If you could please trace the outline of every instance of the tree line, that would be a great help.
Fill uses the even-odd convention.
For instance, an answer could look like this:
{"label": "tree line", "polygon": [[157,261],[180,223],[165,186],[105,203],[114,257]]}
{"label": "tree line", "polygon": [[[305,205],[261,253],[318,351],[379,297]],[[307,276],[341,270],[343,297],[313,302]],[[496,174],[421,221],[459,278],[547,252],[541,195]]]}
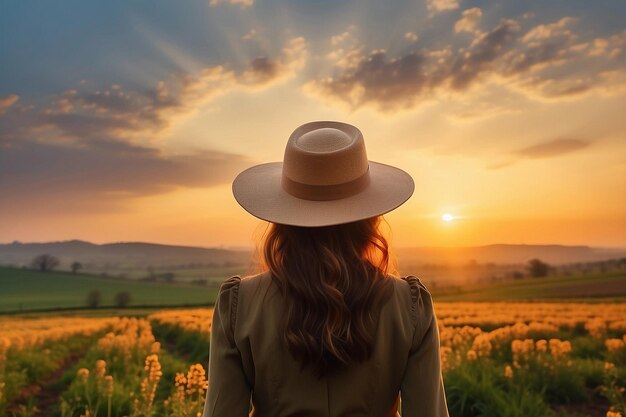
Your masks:
{"label": "tree line", "polygon": [[[119,308],[125,308],[129,306],[132,300],[132,296],[130,292],[126,291],[120,291],[115,294],[114,299],[114,305]],[[95,289],[90,291],[87,295],[86,299],[86,303],[87,307],[92,308],[97,308],[101,306],[102,302],[102,294],[100,290]]]}

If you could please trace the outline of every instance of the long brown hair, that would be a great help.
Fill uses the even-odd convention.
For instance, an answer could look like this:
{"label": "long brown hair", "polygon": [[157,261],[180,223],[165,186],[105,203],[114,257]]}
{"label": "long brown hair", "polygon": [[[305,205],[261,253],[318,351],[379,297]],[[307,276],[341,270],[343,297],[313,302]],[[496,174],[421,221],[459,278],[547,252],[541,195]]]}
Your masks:
{"label": "long brown hair", "polygon": [[271,277],[288,301],[284,317],[283,340],[291,354],[301,363],[301,367],[311,366],[314,374],[320,377],[342,367],[361,362],[371,357],[375,338],[378,310],[393,291],[391,275],[397,274],[395,260],[391,255],[388,241],[379,227],[384,218],[378,215],[372,218],[345,224],[321,227],[302,227],[271,223],[257,253],[262,269],[271,271]]}

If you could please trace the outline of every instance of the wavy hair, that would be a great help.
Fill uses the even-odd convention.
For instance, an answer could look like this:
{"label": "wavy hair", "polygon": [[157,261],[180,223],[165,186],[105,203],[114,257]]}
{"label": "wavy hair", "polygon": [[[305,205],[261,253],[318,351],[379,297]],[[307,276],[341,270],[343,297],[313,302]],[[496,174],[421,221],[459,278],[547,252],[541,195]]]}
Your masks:
{"label": "wavy hair", "polygon": [[302,368],[309,366],[319,378],[339,368],[367,360],[372,355],[379,309],[394,289],[390,280],[397,273],[394,259],[391,255],[387,239],[379,227],[384,217],[379,216],[345,224],[321,227],[302,227],[271,223],[257,253],[262,269],[271,271],[271,277],[288,300],[283,325],[283,340],[291,353],[300,363]]}

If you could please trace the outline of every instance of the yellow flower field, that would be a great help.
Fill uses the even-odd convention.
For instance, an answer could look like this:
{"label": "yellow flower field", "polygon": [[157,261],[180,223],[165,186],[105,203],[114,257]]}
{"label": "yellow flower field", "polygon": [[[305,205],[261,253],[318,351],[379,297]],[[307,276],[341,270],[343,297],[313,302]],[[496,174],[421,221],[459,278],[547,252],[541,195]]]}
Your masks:
{"label": "yellow flower field", "polygon": [[[615,416],[625,412],[624,388],[626,382],[626,303],[489,303],[444,302],[435,304],[439,327],[444,378],[451,416],[571,416],[600,415]],[[212,309],[180,309],[159,311],[142,318],[115,317],[98,319],[47,317],[35,319],[0,319],[0,417],[37,411],[37,402],[24,402],[15,386],[28,387],[32,382],[15,376],[29,373],[29,365],[24,359],[35,350],[48,352],[49,361],[58,361],[68,382],[53,406],[43,410],[53,416],[197,416],[201,411],[207,387],[206,371],[212,315]],[[76,362],[68,365],[64,362],[61,347],[90,338]],[[54,363],[46,369],[56,369]]]}

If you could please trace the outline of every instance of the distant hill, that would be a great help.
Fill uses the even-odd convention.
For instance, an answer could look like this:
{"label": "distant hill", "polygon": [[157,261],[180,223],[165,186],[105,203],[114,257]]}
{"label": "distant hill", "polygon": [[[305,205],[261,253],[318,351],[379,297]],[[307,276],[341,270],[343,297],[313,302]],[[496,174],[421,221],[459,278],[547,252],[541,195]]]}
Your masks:
{"label": "distant hill", "polygon": [[522,264],[535,257],[551,264],[558,264],[597,261],[615,258],[626,257],[626,248],[605,248],[585,246],[570,246],[553,244],[549,245],[507,244],[494,244],[482,246],[446,248],[444,247],[429,247],[399,248],[394,251],[402,264],[438,264],[442,263],[457,264],[464,264],[474,261],[478,263],[513,264]]}
{"label": "distant hill", "polygon": [[[15,243],[0,244],[0,265],[11,265],[18,266],[29,265],[35,256],[45,253],[51,254],[59,258],[61,262],[60,269],[69,269],[70,264],[75,261],[81,262],[86,270],[105,270],[144,269],[150,266],[157,268],[201,268],[240,267],[243,271],[252,261],[252,251],[171,245],[137,242],[126,242],[98,244],[77,240],[40,243]],[[469,263],[522,264],[533,258],[537,258],[552,264],[596,261],[614,258],[626,257],[626,249],[600,248],[585,246],[506,244],[494,244],[482,246],[449,248],[443,247],[431,247],[395,248],[395,253],[401,265],[440,264],[465,264]]]}
{"label": "distant hill", "polygon": [[23,243],[15,242],[7,244],[0,244],[0,264],[18,266],[29,265],[35,256],[46,253],[56,256],[61,262],[60,269],[69,269],[70,264],[75,261],[81,262],[86,269],[92,270],[115,269],[143,269],[149,266],[156,267],[187,266],[191,268],[203,266],[244,266],[248,264],[252,255],[251,251],[247,251],[158,244],[138,242],[127,242],[98,244],[77,240],[40,243]]}

